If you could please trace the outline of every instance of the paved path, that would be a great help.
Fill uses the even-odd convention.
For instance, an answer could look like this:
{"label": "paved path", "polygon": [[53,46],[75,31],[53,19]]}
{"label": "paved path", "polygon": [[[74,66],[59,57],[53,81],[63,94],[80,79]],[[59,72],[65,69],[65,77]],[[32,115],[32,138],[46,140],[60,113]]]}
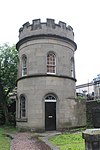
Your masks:
{"label": "paved path", "polygon": [[[15,135],[14,136],[12,141],[11,142],[11,146],[10,150],[58,150],[58,148],[55,148],[48,140],[48,138],[51,136],[53,136],[60,133],[56,132],[47,132],[39,134],[39,133],[24,132],[20,132]],[[42,138],[42,141],[40,141],[35,137],[37,136]],[[42,142],[43,141],[45,142]]]}
{"label": "paved path", "polygon": [[60,133],[62,132],[52,131],[46,131],[48,132],[40,133],[34,133],[37,135],[41,137],[42,141],[44,141],[46,145],[47,144],[51,149],[52,150],[59,150],[59,148],[55,147],[52,143],[51,145],[51,141],[50,143],[48,139],[53,136],[58,135],[62,134]]}
{"label": "paved path", "polygon": [[40,150],[37,145],[37,142],[33,139],[31,139],[31,134],[26,132],[24,133],[17,133],[14,137],[14,138],[11,143],[11,149],[9,150]]}

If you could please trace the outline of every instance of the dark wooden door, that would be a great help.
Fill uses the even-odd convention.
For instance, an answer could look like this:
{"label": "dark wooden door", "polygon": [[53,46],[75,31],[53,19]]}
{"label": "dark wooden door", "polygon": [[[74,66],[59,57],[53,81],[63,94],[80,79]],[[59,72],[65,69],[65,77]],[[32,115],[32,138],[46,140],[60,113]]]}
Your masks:
{"label": "dark wooden door", "polygon": [[56,130],[56,102],[45,102],[45,130],[49,130],[48,131],[52,130]]}

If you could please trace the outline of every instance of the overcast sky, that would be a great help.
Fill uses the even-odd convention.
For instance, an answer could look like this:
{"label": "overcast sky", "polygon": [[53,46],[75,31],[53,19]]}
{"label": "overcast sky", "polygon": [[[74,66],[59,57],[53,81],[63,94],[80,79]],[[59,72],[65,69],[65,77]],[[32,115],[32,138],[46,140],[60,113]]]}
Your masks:
{"label": "overcast sky", "polygon": [[0,3],[0,44],[7,42],[11,44],[16,44],[18,41],[18,33],[19,29],[24,23],[28,21],[29,21],[31,24],[32,20],[40,18],[42,22],[46,22],[46,18],[50,18],[55,19],[56,24],[60,21],[66,22],[67,24],[72,26],[74,30],[75,36],[75,41],[77,44],[77,50],[75,53],[75,60],[77,85],[82,84],[89,82],[99,74],[100,74],[100,21],[100,0],[1,0]]}

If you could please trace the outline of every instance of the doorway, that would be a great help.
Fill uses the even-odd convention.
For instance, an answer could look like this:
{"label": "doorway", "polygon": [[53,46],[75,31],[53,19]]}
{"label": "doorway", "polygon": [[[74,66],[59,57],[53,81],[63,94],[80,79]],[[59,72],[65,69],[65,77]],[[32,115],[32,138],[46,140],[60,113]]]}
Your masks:
{"label": "doorway", "polygon": [[47,96],[45,99],[45,130],[50,131],[52,130],[56,130],[56,100],[54,96]]}

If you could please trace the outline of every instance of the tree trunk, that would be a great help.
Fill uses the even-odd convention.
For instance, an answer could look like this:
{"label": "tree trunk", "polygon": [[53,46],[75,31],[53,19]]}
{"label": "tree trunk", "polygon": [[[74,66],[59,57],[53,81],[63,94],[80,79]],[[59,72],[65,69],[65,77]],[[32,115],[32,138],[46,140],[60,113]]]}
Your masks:
{"label": "tree trunk", "polygon": [[6,102],[3,103],[3,107],[4,111],[3,109],[4,113],[5,119],[5,124],[8,125],[9,124],[9,120],[8,109]]}
{"label": "tree trunk", "polygon": [[3,109],[3,111],[5,119],[5,124],[8,124],[9,122],[9,118],[8,111],[7,102],[6,101],[7,97],[4,92],[4,90],[0,82],[0,102],[1,106]]}

